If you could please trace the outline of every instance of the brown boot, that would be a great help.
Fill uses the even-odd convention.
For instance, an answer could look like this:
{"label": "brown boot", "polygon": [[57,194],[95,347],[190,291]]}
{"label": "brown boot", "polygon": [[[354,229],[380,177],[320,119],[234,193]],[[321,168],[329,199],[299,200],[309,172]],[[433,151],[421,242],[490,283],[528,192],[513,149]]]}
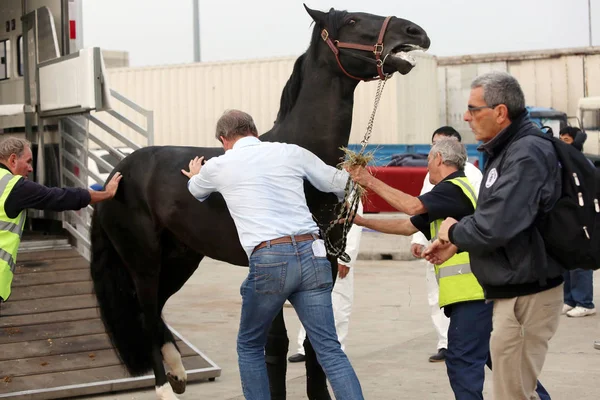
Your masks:
{"label": "brown boot", "polygon": [[447,349],[443,348],[437,350],[439,351],[435,354],[429,357],[429,362],[441,362],[445,361]]}

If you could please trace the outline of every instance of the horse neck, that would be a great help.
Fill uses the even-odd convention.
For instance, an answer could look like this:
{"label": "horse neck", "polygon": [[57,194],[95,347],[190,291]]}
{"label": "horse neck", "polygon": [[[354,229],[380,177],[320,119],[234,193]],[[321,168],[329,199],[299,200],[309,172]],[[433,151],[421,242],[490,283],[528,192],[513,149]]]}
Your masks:
{"label": "horse neck", "polygon": [[268,140],[277,141],[296,144],[309,150],[331,165],[337,164],[342,154],[339,148],[343,146],[347,146],[351,129],[353,108],[354,92],[358,82],[323,69],[308,59],[304,66],[302,86],[295,105],[289,114],[267,134]]}

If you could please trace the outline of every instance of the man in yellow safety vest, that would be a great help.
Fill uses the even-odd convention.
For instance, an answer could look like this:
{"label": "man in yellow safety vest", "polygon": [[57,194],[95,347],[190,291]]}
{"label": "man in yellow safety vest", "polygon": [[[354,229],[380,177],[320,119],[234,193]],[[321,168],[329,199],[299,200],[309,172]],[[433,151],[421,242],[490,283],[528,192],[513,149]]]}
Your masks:
{"label": "man in yellow safety vest", "polygon": [[50,188],[28,180],[27,176],[33,171],[33,158],[30,141],[18,138],[10,137],[0,141],[0,302],[8,299],[11,293],[11,286],[16,266],[17,253],[22,235],[26,217],[26,209],[30,208],[44,210],[62,211],[67,210],[77,210],[98,202],[114,197],[121,177],[120,173],[116,172],[106,186],[105,191],[97,191],[80,188]]}

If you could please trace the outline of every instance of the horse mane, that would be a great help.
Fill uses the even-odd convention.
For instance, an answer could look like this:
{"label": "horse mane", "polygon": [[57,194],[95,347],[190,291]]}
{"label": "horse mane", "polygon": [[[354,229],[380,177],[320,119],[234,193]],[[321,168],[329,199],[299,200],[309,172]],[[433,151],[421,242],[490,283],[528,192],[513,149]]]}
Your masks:
{"label": "horse mane", "polygon": [[321,30],[326,27],[330,36],[337,37],[338,32],[340,27],[344,25],[346,21],[347,11],[339,11],[331,8],[327,15],[327,21],[325,25],[320,22],[315,24],[311,38],[310,44],[308,50],[297,59],[294,64],[293,71],[282,92],[280,103],[280,108],[278,112],[275,124],[280,123],[291,111],[295,105],[298,98],[303,81],[303,68],[305,60],[307,60],[309,55],[313,59],[317,58],[318,45],[321,40]]}
{"label": "horse mane", "polygon": [[306,53],[303,53],[295,62],[292,74],[288,80],[283,90],[280,102],[280,106],[275,123],[276,124],[282,121],[291,111],[295,104],[299,94],[303,79],[303,63],[306,58]]}

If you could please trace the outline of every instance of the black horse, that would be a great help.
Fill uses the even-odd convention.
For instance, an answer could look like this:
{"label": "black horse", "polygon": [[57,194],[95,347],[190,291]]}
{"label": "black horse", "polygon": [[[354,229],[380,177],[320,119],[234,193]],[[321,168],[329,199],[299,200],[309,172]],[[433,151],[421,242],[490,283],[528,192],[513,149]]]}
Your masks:
{"label": "black horse", "polygon": [[[236,229],[222,197],[216,192],[201,204],[187,191],[186,179],[180,172],[194,156],[203,156],[207,159],[224,154],[221,148],[154,146],[138,150],[123,160],[115,169],[123,173],[123,179],[115,198],[97,205],[94,212],[91,235],[92,247],[91,272],[102,318],[108,333],[121,359],[132,375],[140,375],[153,368],[158,397],[165,399],[177,399],[166,388],[167,380],[177,394],[185,391],[186,375],[173,336],[162,319],[161,312],[167,300],[183,286],[205,256],[240,266],[248,266],[248,259],[239,242]],[[407,74],[415,64],[408,52],[415,49],[427,49],[431,43],[424,30],[410,21],[368,14],[331,10],[327,13],[306,8],[315,24],[309,49],[295,61],[293,72],[283,91],[279,112],[273,128],[261,136],[260,140],[294,143],[311,151],[329,165],[336,165],[343,155],[339,147],[347,146],[351,127],[354,91],[359,81],[397,72]],[[282,311],[272,324],[266,349],[266,357],[273,399],[286,399],[285,378],[287,362],[288,340]],[[309,399],[329,399],[325,376],[307,339],[306,344],[307,392]],[[334,195],[321,193],[307,183],[305,189],[308,205],[322,228],[333,220],[333,207],[338,201]],[[334,275],[337,271],[337,259],[331,254]],[[171,371],[166,375],[163,360]],[[339,230],[331,235],[342,236]]]}

